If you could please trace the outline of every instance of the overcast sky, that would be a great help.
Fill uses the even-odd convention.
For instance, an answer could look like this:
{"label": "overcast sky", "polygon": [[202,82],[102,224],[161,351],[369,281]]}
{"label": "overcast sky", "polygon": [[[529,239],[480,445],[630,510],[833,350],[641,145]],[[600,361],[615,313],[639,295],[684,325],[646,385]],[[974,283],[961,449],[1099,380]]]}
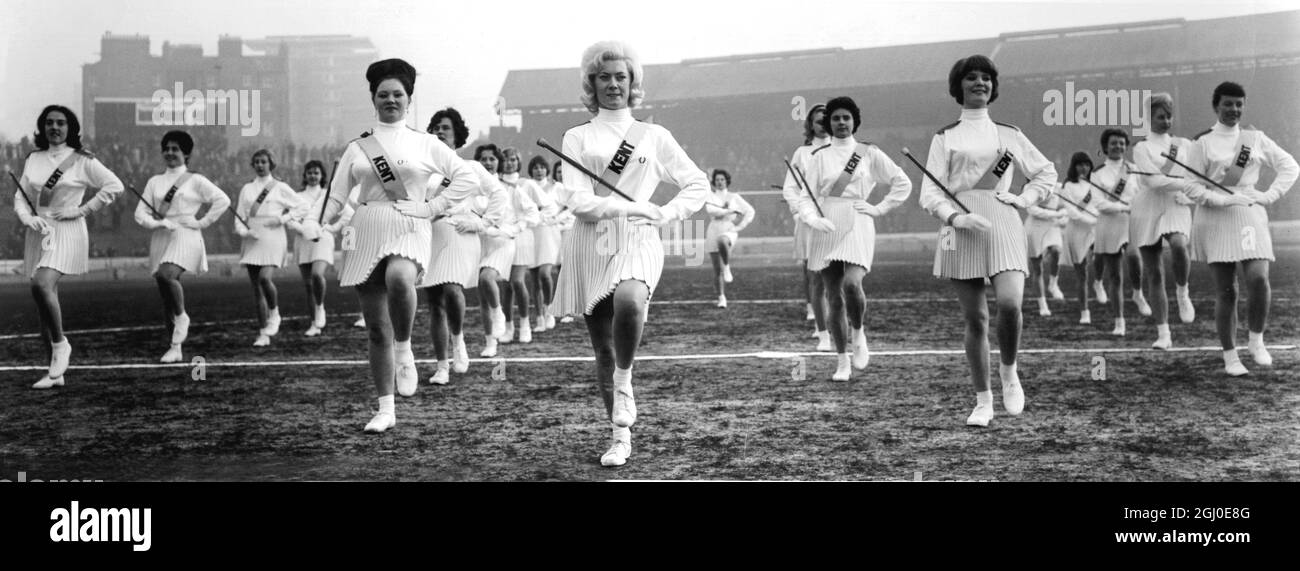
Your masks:
{"label": "overcast sky", "polygon": [[[219,34],[258,38],[275,35],[347,34],[370,37],[382,57],[401,57],[412,63],[420,73],[416,92],[422,126],[435,109],[450,104],[462,110],[475,132],[495,121],[492,106],[509,69],[576,67],[582,50],[596,40],[620,39],[631,43],[648,63],[672,63],[683,59],[748,53],[833,47],[854,48],[985,37],[1007,32],[1181,17],[1192,20],[1294,9],[1294,1],[1162,0],[1117,0],[992,2],[966,0],[873,2],[861,0],[770,1],[656,0],[645,2],[606,2],[618,10],[600,10],[600,2],[571,0],[493,2],[425,0],[271,0],[264,2],[184,2],[108,0],[6,0],[0,11],[0,86],[0,138],[17,139],[34,128],[35,117],[44,105],[57,102],[80,110],[81,65],[96,62],[103,33],[149,35],[153,54],[160,54],[163,41],[202,44],[207,55],[215,55]],[[357,69],[358,97],[365,97],[364,69]]]}

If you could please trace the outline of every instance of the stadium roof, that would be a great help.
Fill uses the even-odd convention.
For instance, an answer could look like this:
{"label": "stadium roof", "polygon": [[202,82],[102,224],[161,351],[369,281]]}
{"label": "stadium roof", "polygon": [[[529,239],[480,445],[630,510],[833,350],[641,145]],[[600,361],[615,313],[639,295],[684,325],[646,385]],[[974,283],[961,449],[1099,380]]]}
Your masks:
{"label": "stadium roof", "polygon": [[[1198,21],[1176,19],[1010,33],[991,38],[846,50],[841,48],[753,54],[686,60],[676,64],[646,65],[647,89],[655,102],[790,92],[795,85],[802,89],[822,90],[943,81],[953,61],[975,53],[988,54],[998,63],[1004,77],[1015,77],[1083,73],[1113,69],[1166,66],[1254,58],[1262,54],[1300,54],[1300,10]],[[501,92],[509,108],[577,107],[580,93],[578,68],[509,71]]]}

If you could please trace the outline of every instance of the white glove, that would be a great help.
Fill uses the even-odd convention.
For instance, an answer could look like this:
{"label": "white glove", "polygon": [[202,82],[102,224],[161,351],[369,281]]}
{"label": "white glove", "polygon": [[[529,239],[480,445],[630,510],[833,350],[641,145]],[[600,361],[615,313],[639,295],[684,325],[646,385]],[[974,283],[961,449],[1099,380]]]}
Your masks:
{"label": "white glove", "polygon": [[1004,203],[1022,209],[1027,208],[1031,205],[1025,197],[1016,195],[1006,191],[1002,191],[995,193],[995,198]]}
{"label": "white glove", "polygon": [[42,234],[48,234],[51,229],[49,223],[43,218],[39,216],[34,216],[16,208],[15,211],[18,215],[21,222],[27,227]]}
{"label": "white glove", "polygon": [[402,214],[409,217],[427,219],[432,219],[434,215],[434,210],[432,206],[429,202],[421,201],[401,200],[394,203],[395,208]]}
{"label": "white glove", "polygon": [[483,234],[491,237],[498,238],[510,238],[503,230],[498,227],[494,226],[486,226],[482,231]]}
{"label": "white glove", "polygon": [[1264,206],[1268,206],[1277,201],[1280,197],[1280,193],[1274,190],[1263,192],[1253,189],[1248,189],[1243,191],[1239,191],[1239,193],[1249,197],[1257,204]]}
{"label": "white glove", "polygon": [[476,216],[455,216],[449,221],[459,233],[475,233],[484,232],[488,226],[484,220]]}
{"label": "white glove", "polygon": [[192,217],[186,217],[181,219],[177,224],[181,227],[196,230],[201,230],[207,226],[204,221],[196,219]]}
{"label": "white glove", "polygon": [[1207,195],[1206,202],[1211,205],[1217,207],[1248,206],[1252,205],[1256,203],[1255,198],[1245,193],[1228,194],[1212,191]]}
{"label": "white glove", "polygon": [[297,224],[296,231],[300,233],[306,240],[315,241],[319,239],[323,228],[314,220],[309,220]]}
{"label": "white glove", "polygon": [[960,214],[952,220],[952,225],[956,228],[986,232],[992,229],[992,225],[988,219],[978,214],[971,213],[969,214]]}
{"label": "white glove", "polygon": [[657,205],[649,202],[632,203],[627,212],[629,219],[635,223],[643,225],[661,225],[668,222],[668,218]]}
{"label": "white glove", "polygon": [[858,213],[867,215],[873,217],[873,218],[878,217],[882,214],[880,210],[877,206],[871,204],[864,200],[860,200],[853,203],[853,207]]}
{"label": "white glove", "polygon": [[284,225],[285,221],[284,217],[266,217],[263,225],[268,228],[277,228]]}
{"label": "white glove", "polygon": [[1174,193],[1174,200],[1176,204],[1188,206],[1196,204],[1194,201],[1181,192]]}
{"label": "white glove", "polygon": [[164,218],[158,221],[158,227],[166,229],[170,231],[175,231],[182,226],[175,221],[170,219]]}
{"label": "white glove", "polygon": [[254,233],[241,222],[236,221],[235,229],[235,233],[240,237],[245,238],[256,239],[256,234]]}
{"label": "white glove", "polygon": [[56,220],[62,221],[67,220],[74,220],[83,217],[86,213],[79,207],[73,206],[69,206],[52,213],[52,217]]}
{"label": "white glove", "polygon": [[824,233],[830,233],[835,231],[836,227],[830,220],[820,217],[813,217],[804,220],[805,225],[814,230]]}

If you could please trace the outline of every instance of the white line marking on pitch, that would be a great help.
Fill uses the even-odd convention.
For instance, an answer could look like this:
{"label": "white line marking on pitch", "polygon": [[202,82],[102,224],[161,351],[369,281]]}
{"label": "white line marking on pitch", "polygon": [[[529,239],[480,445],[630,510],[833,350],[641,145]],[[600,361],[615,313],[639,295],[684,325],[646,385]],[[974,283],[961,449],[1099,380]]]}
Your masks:
{"label": "white line marking on pitch", "polygon": [[[762,351],[749,353],[637,356],[636,361],[677,361],[756,358],[761,359],[785,359],[801,356],[836,357],[832,352],[798,352]],[[1019,354],[1075,354],[1142,353],[1157,354],[1191,352],[1221,352],[1221,348],[1214,346],[1176,348],[1165,351],[1148,348],[1100,348],[1020,349]],[[206,360],[204,366],[210,368],[329,366],[369,366],[367,360],[238,361],[222,361]],[[70,365],[69,369],[82,370],[105,370],[191,368],[197,365],[188,362],[170,364],[152,363],[137,363]],[[585,356],[551,357],[473,358],[470,363],[495,364],[499,362],[514,363],[583,362],[592,362],[595,357]],[[894,351],[872,351],[872,357],[943,355],[965,355],[964,350],[898,350]],[[15,371],[39,371],[49,368],[41,366],[0,366],[0,372]],[[1269,350],[1296,350],[1296,345],[1268,345]],[[436,364],[435,359],[417,359],[416,364]],[[991,350],[990,355],[997,354],[997,350]]]}
{"label": "white line marking on pitch", "polygon": [[[73,336],[103,333],[160,330],[164,329],[162,324],[150,325],[128,326],[119,327],[67,330],[64,334]],[[956,298],[938,297],[907,297],[903,298],[867,298],[867,304],[956,302]],[[802,299],[757,299],[753,300],[729,300],[729,304],[736,305],[752,304],[757,305],[784,304],[801,304],[807,302]],[[716,305],[716,299],[707,300],[683,300],[651,301],[651,305]],[[193,323],[190,327],[205,327],[254,323],[255,319],[240,319],[236,320]],[[40,338],[40,333],[0,335],[0,340]],[[329,314],[346,320],[360,317],[360,313]],[[282,321],[306,321],[310,316],[287,316]],[[1291,299],[1274,297],[1272,302],[1287,302]],[[466,308],[467,313],[476,312],[480,309],[476,306]],[[1214,300],[1207,298],[1193,298],[1194,300],[1208,303]]]}

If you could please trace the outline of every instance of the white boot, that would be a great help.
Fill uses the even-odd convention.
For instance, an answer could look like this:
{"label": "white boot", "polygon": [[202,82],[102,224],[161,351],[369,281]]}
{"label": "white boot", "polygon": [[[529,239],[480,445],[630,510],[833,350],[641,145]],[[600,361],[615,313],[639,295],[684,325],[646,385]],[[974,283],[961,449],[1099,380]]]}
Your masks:
{"label": "white boot", "polygon": [[1267,350],[1263,338],[1263,333],[1249,332],[1248,352],[1251,353],[1253,359],[1256,364],[1262,366],[1272,366],[1272,357]]}
{"label": "white boot", "polygon": [[1019,380],[1016,364],[1006,365],[999,363],[999,371],[1002,388],[1002,397],[1004,408],[1009,415],[1019,415],[1023,410],[1025,402],[1025,396]]}
{"label": "white boot", "polygon": [[1172,343],[1170,329],[1168,324],[1159,324],[1157,327],[1157,340],[1153,343],[1152,348],[1163,350],[1168,350],[1172,347]]}
{"label": "white boot", "polygon": [[452,342],[452,370],[457,373],[464,373],[468,370],[469,362],[467,348],[465,344],[463,332],[453,337]]}
{"label": "white boot", "polygon": [[822,351],[829,352],[833,350],[833,347],[829,331],[820,331],[815,333],[818,339],[818,343],[816,347],[816,351]]}
{"label": "white boot", "polygon": [[1241,362],[1235,348],[1223,351],[1223,357],[1225,365],[1225,370],[1228,375],[1233,376],[1242,376],[1248,374],[1248,371]]}
{"label": "white boot", "polygon": [[1180,321],[1183,323],[1192,323],[1195,319],[1195,309],[1190,298],[1188,286],[1176,286],[1176,297]]}
{"label": "white boot", "polygon": [[840,353],[837,357],[837,370],[833,373],[831,381],[848,381],[852,373],[852,358],[850,354],[846,353]]}
{"label": "white boot", "polygon": [[1039,316],[1050,316],[1051,312],[1048,305],[1047,299],[1044,297],[1038,297]]}
{"label": "white boot", "polygon": [[612,431],[611,446],[606,453],[603,454],[600,460],[602,466],[613,467],[624,465],[631,454],[630,429],[626,427],[613,426]]}
{"label": "white boot", "polygon": [[969,426],[976,426],[987,427],[991,420],[995,416],[992,401],[992,394],[990,389],[982,392],[977,393],[977,405],[965,423]]}
{"label": "white boot", "polygon": [[1109,299],[1103,284],[1100,280],[1095,280],[1093,286],[1094,288],[1095,298],[1097,302],[1104,305],[1108,303]]}
{"label": "white boot", "polygon": [[182,345],[188,336],[188,332],[191,321],[187,313],[183,313],[173,317],[173,326],[172,339],[171,343],[174,345]]}

